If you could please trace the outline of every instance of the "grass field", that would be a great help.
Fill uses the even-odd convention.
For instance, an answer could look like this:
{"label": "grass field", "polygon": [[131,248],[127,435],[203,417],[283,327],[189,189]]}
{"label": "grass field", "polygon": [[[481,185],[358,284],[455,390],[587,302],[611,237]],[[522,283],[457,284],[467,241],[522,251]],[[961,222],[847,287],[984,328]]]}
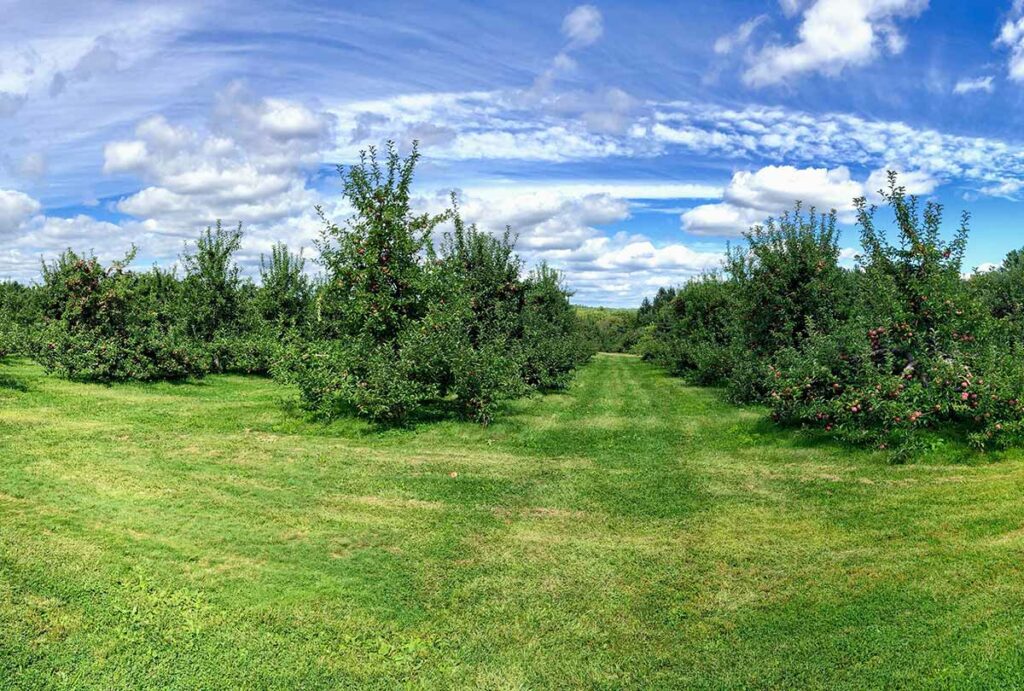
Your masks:
{"label": "grass field", "polygon": [[1009,454],[997,462],[947,463],[939,455],[913,465],[892,466],[881,456],[816,443],[764,423],[760,412],[729,407],[712,391],[689,388],[632,357],[604,355],[584,369],[568,393],[517,402],[491,427],[447,421],[382,434],[353,421],[327,426],[303,420],[271,381],[218,376],[195,384],[92,386],[46,378],[35,365],[17,361],[0,367],[23,386],[0,389],[0,688],[159,688],[480,687],[494,688],[637,687],[1003,687],[1024,685],[1024,458]]}

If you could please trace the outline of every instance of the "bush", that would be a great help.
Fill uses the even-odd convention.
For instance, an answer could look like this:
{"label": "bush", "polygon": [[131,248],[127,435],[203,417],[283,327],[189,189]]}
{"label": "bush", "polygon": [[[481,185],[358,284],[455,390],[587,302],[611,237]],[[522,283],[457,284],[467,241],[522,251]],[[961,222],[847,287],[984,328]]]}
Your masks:
{"label": "bush", "polygon": [[633,352],[637,345],[642,332],[638,319],[638,310],[576,306],[576,312],[588,349],[594,352],[625,353]]}
{"label": "bush", "polygon": [[909,197],[891,172],[887,189],[880,192],[897,223],[891,243],[876,222],[877,210],[862,198],[855,201],[862,248],[857,272],[839,268],[835,214],[802,214],[801,209],[750,230],[743,246],[729,251],[724,279],[694,281],[674,291],[664,290],[641,306],[637,319],[645,324],[638,350],[648,358],[698,383],[726,384],[731,399],[769,403],[773,418],[784,424],[817,429],[848,442],[877,445],[901,459],[942,441],[942,435],[965,439],[980,449],[1024,442],[1024,254],[1012,251],[998,270],[964,280],[961,271],[968,233],[967,214],[949,241],[942,239],[942,206]]}
{"label": "bush", "polygon": [[13,281],[0,282],[0,358],[10,355],[30,355],[33,351],[33,344],[37,337],[41,314],[37,291]]}
{"label": "bush", "polygon": [[93,257],[82,257],[69,250],[43,269],[42,303],[43,307],[43,323],[35,356],[47,370],[69,379],[105,382],[136,380],[179,379],[203,374],[206,366],[202,353],[196,351],[175,325],[160,285],[162,278],[159,274],[139,275],[125,270],[135,252],[105,268]]}
{"label": "bush", "polygon": [[579,326],[578,318],[570,302],[571,293],[563,286],[561,274],[542,262],[527,278],[525,286],[525,300],[522,325],[523,354],[522,365],[522,377],[529,386],[544,390],[552,390],[566,387],[575,368],[590,358],[593,353],[588,347]]}
{"label": "bush", "polygon": [[896,218],[898,245],[890,244],[875,225],[875,210],[858,199],[859,219],[864,249],[859,287],[858,317],[831,333],[814,334],[805,348],[789,348],[774,369],[771,395],[774,415],[782,421],[816,425],[851,441],[876,443],[901,455],[910,454],[923,442],[919,430],[938,427],[961,428],[978,447],[1006,443],[1019,432],[1017,401],[1022,398],[1018,368],[1001,363],[990,338],[989,318],[961,281],[960,268],[968,231],[966,214],[952,242],[941,240],[941,207],[929,202],[921,212],[914,197],[908,197],[893,177],[884,196]]}
{"label": "bush", "polygon": [[242,235],[241,225],[232,230],[225,229],[219,220],[214,228],[207,228],[197,240],[194,248],[186,247],[180,259],[186,273],[180,287],[179,316],[184,329],[197,347],[205,347],[210,357],[212,371],[223,372],[233,369],[232,346],[240,342],[239,337],[242,331],[246,292],[239,268],[234,262],[233,256],[240,247]]}
{"label": "bush", "polygon": [[734,370],[735,354],[733,349],[735,300],[734,284],[723,280],[720,276],[712,274],[701,277],[663,295],[660,301],[657,296],[651,307],[652,315],[647,335],[641,339],[638,349],[644,358],[659,363],[674,374],[682,376],[696,384],[711,385],[723,385]]}
{"label": "bush", "polygon": [[765,364],[781,349],[800,348],[812,332],[830,332],[849,315],[850,303],[848,274],[838,266],[839,251],[835,212],[818,215],[813,208],[805,216],[798,202],[793,213],[787,213],[777,220],[769,218],[764,226],[755,226],[746,236],[746,246],[729,251],[726,268],[734,287],[735,317],[735,344],[734,357],[741,365],[732,372],[728,380],[731,398],[740,401],[760,401],[766,393],[764,385]]}
{"label": "bush", "polygon": [[[557,273],[543,266],[524,281],[510,232],[498,238],[464,224],[455,206],[440,214],[412,214],[409,192],[418,155],[416,149],[403,161],[391,145],[382,165],[373,150],[343,176],[343,190],[356,212],[343,227],[326,220],[318,247],[326,276],[315,300],[315,344],[297,349],[277,375],[297,384],[306,407],[328,417],[349,409],[380,422],[399,423],[430,405],[450,399],[464,416],[487,423],[502,400],[522,394],[529,389],[562,386],[583,355],[576,317]],[[442,223],[451,221],[454,227],[434,245],[431,233]]]}

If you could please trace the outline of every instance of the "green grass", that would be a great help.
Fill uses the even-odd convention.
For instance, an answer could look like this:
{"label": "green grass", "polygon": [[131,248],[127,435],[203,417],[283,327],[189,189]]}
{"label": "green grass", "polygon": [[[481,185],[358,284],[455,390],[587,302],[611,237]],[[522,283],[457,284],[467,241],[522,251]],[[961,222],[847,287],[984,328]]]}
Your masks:
{"label": "green grass", "polygon": [[23,385],[0,388],[0,688],[309,688],[378,687],[597,688],[706,687],[1008,687],[1024,685],[1024,458],[1010,453],[997,462],[888,464],[882,455],[823,445],[765,424],[761,412],[730,407],[712,391],[689,388],[629,356],[598,356],[567,393],[517,402],[491,427],[447,421],[383,434],[351,420],[327,426],[304,420],[272,381],[216,376],[200,383],[103,387],[62,382],[21,361],[0,366],[0,374]]}

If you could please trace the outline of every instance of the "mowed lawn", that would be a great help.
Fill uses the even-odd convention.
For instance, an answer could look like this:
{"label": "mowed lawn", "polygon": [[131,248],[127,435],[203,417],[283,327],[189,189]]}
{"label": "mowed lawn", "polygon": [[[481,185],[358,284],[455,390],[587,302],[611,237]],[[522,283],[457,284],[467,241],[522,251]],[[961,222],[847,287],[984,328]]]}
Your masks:
{"label": "mowed lawn", "polygon": [[730,407],[713,391],[690,388],[632,357],[601,355],[583,370],[569,392],[517,402],[490,428],[446,420],[383,433],[351,420],[324,426],[295,413],[290,394],[267,380],[228,376],[187,384],[100,386],[65,383],[22,361],[0,367],[23,388],[0,388],[0,688],[428,688],[873,687],[1004,687],[1024,684],[1024,455],[951,464],[939,453],[914,465],[890,466],[882,455],[817,443],[765,423],[761,412]]}

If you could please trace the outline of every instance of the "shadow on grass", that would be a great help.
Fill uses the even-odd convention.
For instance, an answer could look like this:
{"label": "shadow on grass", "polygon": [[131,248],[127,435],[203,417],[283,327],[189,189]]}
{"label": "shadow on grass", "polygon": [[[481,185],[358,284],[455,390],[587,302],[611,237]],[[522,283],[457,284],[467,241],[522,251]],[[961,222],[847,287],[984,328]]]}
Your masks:
{"label": "shadow on grass", "polygon": [[892,449],[882,450],[866,444],[840,439],[821,429],[777,423],[765,416],[753,423],[751,433],[765,443],[795,449],[817,449],[852,454],[874,454],[885,458],[889,464],[917,463],[947,464],[984,464],[1000,460],[1006,455],[1004,450],[980,450],[970,444],[967,427],[950,424],[934,429],[923,429],[918,432],[913,448],[905,453],[894,453]]}
{"label": "shadow on grass", "polygon": [[21,380],[10,375],[0,373],[0,390],[8,390],[22,392],[27,392],[29,388],[27,384]]}
{"label": "shadow on grass", "polygon": [[896,453],[890,448],[884,450],[869,444],[837,438],[823,429],[799,425],[777,423],[771,419],[767,408],[754,404],[738,404],[729,400],[725,389],[696,383],[683,376],[673,374],[662,367],[658,367],[666,376],[681,382],[686,386],[710,391],[716,399],[737,410],[756,414],[758,419],[746,425],[747,444],[799,450],[819,450],[836,453],[857,454],[883,459],[890,464],[917,463],[942,464],[985,464],[1000,460],[1007,454],[1004,450],[980,450],[970,444],[969,434],[971,430],[965,425],[947,424],[935,429],[922,429],[917,432],[913,446]]}

